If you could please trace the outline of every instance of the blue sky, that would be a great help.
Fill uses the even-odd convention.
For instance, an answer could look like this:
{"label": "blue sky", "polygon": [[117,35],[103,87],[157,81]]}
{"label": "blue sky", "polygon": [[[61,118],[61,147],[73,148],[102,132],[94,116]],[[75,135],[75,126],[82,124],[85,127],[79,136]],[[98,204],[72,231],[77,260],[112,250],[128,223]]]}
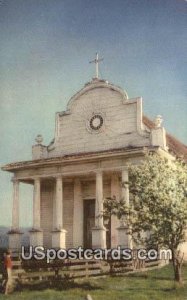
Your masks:
{"label": "blue sky", "polygon": [[[0,147],[0,164],[17,161],[31,159],[31,147],[37,134],[41,132],[47,145],[54,136],[55,112],[64,110],[68,99],[94,76],[94,66],[88,63],[95,55],[96,50],[104,59],[100,68],[100,76],[126,89],[130,97],[142,96],[144,100],[144,113],[152,118],[159,113],[164,117],[164,125],[168,131],[187,144],[187,94],[186,73],[187,51],[187,1],[182,0],[67,0],[0,0],[0,134],[1,138]],[[11,176],[4,172],[0,172],[0,225],[10,225],[11,221],[12,187],[10,180]],[[21,226],[32,225],[32,187],[21,184]]]}

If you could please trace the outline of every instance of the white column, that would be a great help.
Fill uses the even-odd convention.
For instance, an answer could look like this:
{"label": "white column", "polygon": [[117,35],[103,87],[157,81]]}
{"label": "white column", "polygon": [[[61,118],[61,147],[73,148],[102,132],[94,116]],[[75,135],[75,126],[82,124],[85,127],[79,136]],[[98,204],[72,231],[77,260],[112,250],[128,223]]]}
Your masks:
{"label": "white column", "polygon": [[73,223],[73,247],[83,246],[83,217],[84,219],[83,210],[83,202],[82,193],[81,182],[79,178],[76,178],[74,181],[74,204]]}
{"label": "white column", "polygon": [[56,180],[56,194],[55,198],[56,206],[55,223],[54,225],[55,229],[62,229],[63,227],[63,181],[62,177],[57,177]]}
{"label": "white column", "polygon": [[103,211],[103,178],[101,170],[96,173],[96,199],[95,212],[95,216],[96,218],[95,223],[96,227],[103,227],[103,215],[102,217]]}
{"label": "white column", "polygon": [[40,179],[38,178],[34,180],[34,187],[33,204],[33,228],[36,229],[40,229],[41,224],[40,223]]}
{"label": "white column", "polygon": [[57,176],[56,179],[55,185],[56,187],[55,197],[54,214],[54,228],[52,232],[52,247],[55,248],[66,248],[66,230],[63,229],[63,180],[62,176]]}
{"label": "white column", "polygon": [[[111,246],[112,248],[116,248],[118,245],[118,234],[117,229],[119,226],[119,220],[116,215],[112,215],[111,218]],[[111,179],[111,198],[115,198],[116,200],[113,201],[119,201],[120,195],[121,190],[120,189],[119,179],[117,174],[112,174]]]}
{"label": "white column", "polygon": [[12,227],[10,231],[8,232],[9,236],[9,248],[13,251],[19,251],[21,245],[20,241],[21,235],[21,233],[19,229],[19,180],[15,179],[12,179],[13,185],[13,195],[12,214]]}
{"label": "white column", "polygon": [[[128,216],[124,217],[122,217],[120,221],[120,225],[118,228],[118,241],[119,245],[125,248],[132,248],[132,237],[129,233],[130,228],[129,228],[127,223],[128,219]],[[129,182],[128,169],[123,169],[122,172],[122,188],[121,195],[123,200],[128,207],[129,203]]]}
{"label": "white column", "polygon": [[122,169],[122,197],[123,199],[127,206],[128,204],[129,206],[129,182],[128,169],[124,169],[123,171]]}
{"label": "white column", "polygon": [[34,181],[33,201],[33,227],[31,231],[30,232],[30,245],[34,247],[41,246],[43,246],[43,232],[41,228],[41,208],[40,210],[41,201],[40,196],[41,198],[41,189],[40,178],[35,178]]}
{"label": "white column", "polygon": [[103,178],[101,170],[96,173],[96,196],[95,215],[95,226],[92,230],[92,248],[102,248],[102,249],[106,248],[106,229],[103,224]]}
{"label": "white column", "polygon": [[19,181],[15,179],[12,180],[13,184],[13,198],[12,215],[12,229],[14,230],[18,230],[19,228]]}
{"label": "white column", "polygon": [[[124,169],[123,171],[122,169],[122,189],[121,194],[122,198],[126,205],[129,205],[129,188],[128,179],[129,181],[128,173],[128,169]],[[125,219],[123,216],[122,219],[120,221],[121,225],[124,225],[125,223]]]}

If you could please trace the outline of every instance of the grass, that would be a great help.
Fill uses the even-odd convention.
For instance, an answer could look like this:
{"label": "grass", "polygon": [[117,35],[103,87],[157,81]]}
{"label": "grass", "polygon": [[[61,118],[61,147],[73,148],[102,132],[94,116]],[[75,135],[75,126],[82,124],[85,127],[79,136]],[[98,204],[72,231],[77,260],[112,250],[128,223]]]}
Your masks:
{"label": "grass", "polygon": [[45,299],[50,300],[54,299],[56,300],[60,299],[69,300],[81,300],[86,299],[86,295],[90,294],[94,300],[102,300],[106,299],[115,300],[164,300],[187,300],[187,264],[183,268],[183,276],[184,284],[181,288],[175,284],[173,280],[173,274],[172,265],[159,269],[157,269],[140,273],[136,273],[126,276],[115,277],[91,278],[88,280],[81,280],[74,282],[66,282],[58,284],[56,287],[50,287],[49,284],[31,285],[26,286],[19,292],[15,292],[11,295],[7,296],[0,294],[0,300],[6,299],[13,300],[24,299],[31,300],[41,300]]}

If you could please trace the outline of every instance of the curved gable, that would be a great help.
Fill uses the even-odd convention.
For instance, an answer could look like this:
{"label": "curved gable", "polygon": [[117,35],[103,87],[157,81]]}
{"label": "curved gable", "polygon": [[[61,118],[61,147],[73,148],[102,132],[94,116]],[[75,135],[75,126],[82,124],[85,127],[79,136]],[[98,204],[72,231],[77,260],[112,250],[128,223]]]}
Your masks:
{"label": "curved gable", "polygon": [[142,130],[142,100],[139,98],[128,100],[127,93],[120,88],[103,80],[94,80],[88,84],[81,90],[72,97],[68,103],[66,112],[57,113],[56,118],[56,132],[54,141],[55,142],[48,146],[48,157],[79,153],[104,151],[116,148],[117,149],[123,147],[133,147],[146,146],[150,145],[150,134]]}
{"label": "curved gable", "polygon": [[67,105],[67,110],[71,111],[73,106],[76,105],[81,96],[86,95],[89,93],[93,94],[95,89],[103,89],[103,88],[109,91],[114,91],[120,95],[122,101],[128,100],[128,96],[126,92],[119,87],[116,86],[112,84],[107,81],[95,79],[85,85],[83,89],[82,89],[73,96],[72,96]]}

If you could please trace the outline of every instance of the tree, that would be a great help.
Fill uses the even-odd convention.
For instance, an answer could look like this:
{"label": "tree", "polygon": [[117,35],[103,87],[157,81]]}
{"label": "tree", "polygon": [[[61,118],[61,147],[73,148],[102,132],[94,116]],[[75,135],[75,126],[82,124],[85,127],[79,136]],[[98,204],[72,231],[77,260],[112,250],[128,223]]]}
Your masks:
{"label": "tree", "polygon": [[[171,249],[175,281],[182,282],[181,270],[183,259],[183,253],[179,252],[179,247],[185,238],[185,231],[187,228],[187,166],[182,162],[178,160],[174,161],[170,161],[156,154],[148,154],[139,166],[129,166],[129,173],[130,204],[128,207],[121,198],[116,204],[113,213],[117,214],[118,218],[125,218],[128,226],[131,228],[131,233],[135,242],[144,245],[149,248],[151,247]],[[143,236],[141,232],[148,232],[149,234]]]}

